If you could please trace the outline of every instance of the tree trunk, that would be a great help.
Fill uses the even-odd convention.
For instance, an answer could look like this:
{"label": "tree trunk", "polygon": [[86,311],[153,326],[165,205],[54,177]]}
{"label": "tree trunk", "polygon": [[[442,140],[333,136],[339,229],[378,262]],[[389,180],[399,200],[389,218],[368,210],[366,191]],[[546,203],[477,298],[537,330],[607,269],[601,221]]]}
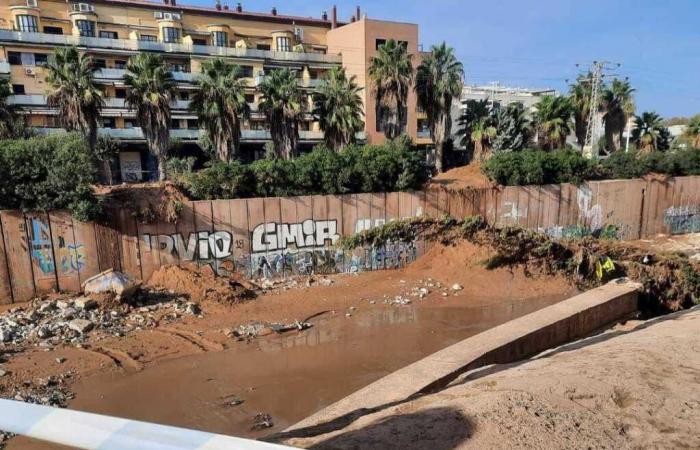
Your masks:
{"label": "tree trunk", "polygon": [[160,152],[157,156],[158,166],[159,177],[159,181],[165,181],[167,178],[166,170],[166,166],[167,158],[161,153]]}

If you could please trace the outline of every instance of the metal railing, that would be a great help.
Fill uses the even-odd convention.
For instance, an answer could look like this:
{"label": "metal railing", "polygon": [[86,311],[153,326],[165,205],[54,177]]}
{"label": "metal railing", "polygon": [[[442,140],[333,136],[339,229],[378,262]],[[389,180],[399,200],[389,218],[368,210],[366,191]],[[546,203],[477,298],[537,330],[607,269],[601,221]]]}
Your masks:
{"label": "metal railing", "polygon": [[[107,136],[117,139],[122,140],[140,141],[145,139],[141,127],[134,127],[132,128],[98,128],[98,135]],[[198,140],[203,132],[201,129],[170,129],[170,138],[188,141]],[[252,142],[259,141],[267,141],[271,139],[271,133],[267,130],[257,130],[243,129],[241,132],[241,140]],[[323,140],[325,134],[321,131],[299,131],[299,140],[305,142]],[[65,133],[65,130],[61,128],[35,128],[36,133],[41,135]],[[364,133],[358,133],[358,140],[364,140]]]}
{"label": "metal railing", "polygon": [[337,64],[342,62],[341,56],[316,53],[284,52],[262,50],[173,43],[133,40],[75,36],[0,30],[0,41],[4,41],[57,46],[74,46],[90,48],[99,48],[132,51],[152,51],[170,53],[180,53],[252,59],[272,60],[290,62],[303,62]]}

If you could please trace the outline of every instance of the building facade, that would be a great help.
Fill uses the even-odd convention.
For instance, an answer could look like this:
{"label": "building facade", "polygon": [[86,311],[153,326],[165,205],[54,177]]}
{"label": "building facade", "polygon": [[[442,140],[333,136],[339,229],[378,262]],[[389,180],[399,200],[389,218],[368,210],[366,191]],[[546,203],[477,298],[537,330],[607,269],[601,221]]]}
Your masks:
{"label": "building facade", "polygon": [[[361,137],[372,144],[383,140],[372,88],[367,75],[370,60],[380,43],[388,39],[403,41],[414,56],[418,53],[418,25],[373,20],[361,16],[359,6],[349,21],[338,21],[335,6],[328,15],[325,11],[316,18],[282,15],[274,8],[268,13],[246,11],[240,3],[231,9],[218,3],[209,8],[181,5],[172,0],[161,3],[139,0],[4,0],[0,6],[0,77],[10,77],[14,95],[9,101],[20,106],[29,117],[29,123],[41,133],[60,132],[55,110],[47,106],[46,95],[50,89],[45,80],[47,73],[46,65],[56,47],[74,46],[94,59],[96,81],[103,87],[105,105],[100,118],[99,133],[121,141],[120,171],[124,180],[139,180],[148,172],[149,161],[142,132],[132,111],[125,106],[126,89],[123,81],[129,57],[140,52],[159,53],[170,68],[177,83],[177,96],[172,105],[171,137],[189,152],[197,152],[200,129],[197,119],[188,109],[190,96],[195,88],[194,82],[203,62],[219,56],[241,66],[247,79],[247,99],[253,113],[242,129],[242,150],[245,158],[252,159],[261,155],[264,143],[270,140],[268,127],[257,107],[261,97],[257,87],[267,72],[286,67],[297,72],[300,86],[307,95],[307,110],[300,127],[300,144],[307,149],[323,140],[323,134],[311,113],[311,93],[331,67],[342,66],[364,87],[362,96],[366,107],[365,130]],[[411,92],[408,102],[408,119],[405,131],[416,141],[426,143],[425,135],[419,136],[415,93]]]}

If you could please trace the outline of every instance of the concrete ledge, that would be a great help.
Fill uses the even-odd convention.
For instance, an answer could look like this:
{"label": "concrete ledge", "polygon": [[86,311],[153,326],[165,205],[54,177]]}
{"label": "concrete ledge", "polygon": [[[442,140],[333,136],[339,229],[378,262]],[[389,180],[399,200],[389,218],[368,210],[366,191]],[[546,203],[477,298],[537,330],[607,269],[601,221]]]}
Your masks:
{"label": "concrete ledge", "polygon": [[324,425],[354,420],[357,415],[401,402],[409,398],[444,387],[461,374],[491,364],[504,364],[516,361],[589,334],[594,331],[637,310],[638,292],[641,288],[640,284],[621,279],[493,328],[448,347],[386,376],[290,427],[287,431],[295,434],[309,427],[320,433],[326,432]]}

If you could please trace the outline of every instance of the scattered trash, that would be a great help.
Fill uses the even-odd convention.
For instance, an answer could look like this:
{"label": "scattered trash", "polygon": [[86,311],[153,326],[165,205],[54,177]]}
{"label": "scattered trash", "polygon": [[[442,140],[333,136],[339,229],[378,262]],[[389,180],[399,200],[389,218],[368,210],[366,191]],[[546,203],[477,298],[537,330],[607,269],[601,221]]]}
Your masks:
{"label": "scattered trash", "polygon": [[459,291],[463,290],[463,286],[457,283],[456,283],[452,285],[452,290],[455,291]]}
{"label": "scattered trash", "polygon": [[128,299],[134,294],[141,284],[129,276],[123,273],[110,269],[86,280],[81,286],[85,294],[96,294],[111,293],[115,294],[118,299]]}
{"label": "scattered trash", "polygon": [[296,320],[289,323],[280,323],[253,321],[247,324],[239,325],[238,327],[224,330],[224,333],[229,337],[233,337],[239,340],[244,340],[266,335],[273,333],[282,333],[294,330],[301,331],[312,327],[312,324],[305,321],[300,321]]}
{"label": "scattered trash", "polygon": [[266,413],[257,413],[253,419],[253,424],[251,428],[252,431],[256,431],[270,428],[274,426],[271,415]]}

